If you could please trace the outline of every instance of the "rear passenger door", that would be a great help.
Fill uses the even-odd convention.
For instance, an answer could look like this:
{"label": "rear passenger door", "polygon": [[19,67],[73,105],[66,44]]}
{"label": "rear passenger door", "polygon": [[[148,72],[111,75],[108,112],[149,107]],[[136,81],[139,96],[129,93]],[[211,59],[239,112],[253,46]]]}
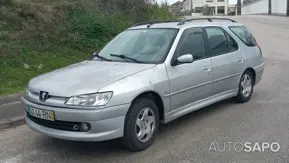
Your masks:
{"label": "rear passenger door", "polygon": [[256,40],[253,35],[249,32],[247,28],[243,26],[230,26],[229,28],[245,45],[243,49],[242,50],[244,53],[246,66],[248,67],[249,66],[254,67],[263,63],[262,53],[261,49],[257,43]]}
{"label": "rear passenger door", "polygon": [[218,26],[210,26],[204,28],[206,34],[209,50],[209,55],[211,56],[212,64],[212,72],[213,84],[212,95],[219,94],[228,91],[233,90],[238,88],[239,78],[245,66],[242,53],[239,49],[237,42],[231,37],[229,33],[222,28]]}

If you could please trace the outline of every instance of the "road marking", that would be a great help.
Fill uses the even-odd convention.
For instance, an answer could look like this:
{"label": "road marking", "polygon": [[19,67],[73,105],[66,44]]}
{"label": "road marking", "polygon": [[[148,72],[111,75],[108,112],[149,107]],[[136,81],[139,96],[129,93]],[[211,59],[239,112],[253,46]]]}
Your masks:
{"label": "road marking", "polygon": [[265,100],[263,101],[255,101],[258,103],[264,103],[265,104],[272,103],[272,101],[267,100],[269,101]]}
{"label": "road marking", "polygon": [[255,101],[255,102],[263,104],[289,104],[289,102],[276,100],[269,100],[267,101]]}
{"label": "road marking", "polygon": [[20,156],[18,156],[4,160],[4,163],[20,163],[22,159],[22,158],[21,154]]}
{"label": "road marking", "polygon": [[20,101],[17,101],[13,102],[7,103],[0,105],[0,108],[3,107],[12,105],[19,104],[22,102]]}

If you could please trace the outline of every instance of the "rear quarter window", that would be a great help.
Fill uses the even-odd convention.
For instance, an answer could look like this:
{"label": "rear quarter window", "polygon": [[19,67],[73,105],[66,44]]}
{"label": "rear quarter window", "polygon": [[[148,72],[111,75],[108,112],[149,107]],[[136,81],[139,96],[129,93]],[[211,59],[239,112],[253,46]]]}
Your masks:
{"label": "rear quarter window", "polygon": [[248,46],[257,46],[256,40],[255,39],[252,34],[248,31],[248,29],[243,26],[232,26],[228,28],[242,41],[242,42]]}

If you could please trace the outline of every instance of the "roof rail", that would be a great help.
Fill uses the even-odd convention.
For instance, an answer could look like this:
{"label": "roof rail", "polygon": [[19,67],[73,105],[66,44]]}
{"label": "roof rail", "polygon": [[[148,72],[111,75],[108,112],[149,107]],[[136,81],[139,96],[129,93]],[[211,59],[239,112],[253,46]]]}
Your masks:
{"label": "roof rail", "polygon": [[196,20],[208,20],[209,22],[213,22],[213,19],[218,20],[227,20],[235,23],[238,22],[234,20],[229,18],[214,18],[210,17],[212,18],[197,18],[185,19],[179,22],[178,25],[184,25],[185,23],[186,22]]}
{"label": "roof rail", "polygon": [[152,24],[161,23],[177,22],[180,22],[180,20],[154,20],[152,21],[148,21],[140,22],[132,26],[133,27],[139,26],[142,25],[149,25],[147,27],[149,28]]}

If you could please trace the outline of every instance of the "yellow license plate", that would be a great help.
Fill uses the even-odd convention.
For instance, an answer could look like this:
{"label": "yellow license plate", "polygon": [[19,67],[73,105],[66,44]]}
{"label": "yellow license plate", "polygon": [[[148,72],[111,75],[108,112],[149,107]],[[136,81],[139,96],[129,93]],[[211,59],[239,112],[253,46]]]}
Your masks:
{"label": "yellow license plate", "polygon": [[31,116],[46,120],[53,121],[55,120],[54,112],[52,111],[44,110],[35,108],[28,106],[28,112],[30,116],[31,114]]}

